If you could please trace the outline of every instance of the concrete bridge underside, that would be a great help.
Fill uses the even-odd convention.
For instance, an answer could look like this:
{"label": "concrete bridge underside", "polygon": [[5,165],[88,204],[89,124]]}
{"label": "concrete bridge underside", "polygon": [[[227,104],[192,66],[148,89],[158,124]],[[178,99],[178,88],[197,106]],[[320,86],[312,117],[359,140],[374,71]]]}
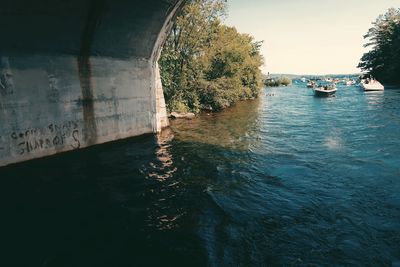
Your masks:
{"label": "concrete bridge underside", "polygon": [[111,141],[152,132],[157,132],[168,125],[164,100],[157,62],[161,48],[173,18],[183,3],[182,0],[0,0],[0,104],[0,166]]}

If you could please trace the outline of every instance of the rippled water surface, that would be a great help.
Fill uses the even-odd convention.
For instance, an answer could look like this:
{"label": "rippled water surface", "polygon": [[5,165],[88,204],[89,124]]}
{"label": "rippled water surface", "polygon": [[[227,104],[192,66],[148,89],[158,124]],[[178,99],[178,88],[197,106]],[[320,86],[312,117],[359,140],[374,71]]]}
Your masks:
{"label": "rippled water surface", "polygon": [[35,266],[315,266],[326,265],[349,266],[400,266],[400,90],[388,90],[384,92],[366,93],[355,87],[339,87],[336,97],[316,98],[308,88],[294,87],[265,89],[260,99],[241,103],[223,112],[215,114],[204,114],[193,120],[172,121],[171,129],[158,136],[145,136],[0,169],[0,198],[1,202],[0,236],[2,251],[0,266],[18,265]]}

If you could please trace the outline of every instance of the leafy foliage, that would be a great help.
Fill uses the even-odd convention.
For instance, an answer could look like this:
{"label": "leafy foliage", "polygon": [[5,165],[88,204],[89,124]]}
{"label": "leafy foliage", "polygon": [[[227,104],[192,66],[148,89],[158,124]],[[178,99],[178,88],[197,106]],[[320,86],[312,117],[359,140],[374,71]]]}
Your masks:
{"label": "leafy foliage", "polygon": [[164,46],[160,59],[161,77],[168,110],[181,112],[192,111],[197,112],[202,109],[219,110],[231,105],[237,101],[257,97],[262,85],[262,78],[260,68],[263,60],[260,54],[261,42],[255,42],[251,36],[238,33],[235,28],[226,26],[221,23],[221,19],[225,16],[225,0],[191,0],[183,9],[177,18]]}
{"label": "leafy foliage", "polygon": [[390,8],[384,15],[380,15],[373,24],[373,26],[363,38],[370,40],[364,47],[371,47],[371,50],[363,55],[359,64],[358,67],[365,71],[369,72],[371,75],[384,82],[391,83],[400,83],[400,9]]}

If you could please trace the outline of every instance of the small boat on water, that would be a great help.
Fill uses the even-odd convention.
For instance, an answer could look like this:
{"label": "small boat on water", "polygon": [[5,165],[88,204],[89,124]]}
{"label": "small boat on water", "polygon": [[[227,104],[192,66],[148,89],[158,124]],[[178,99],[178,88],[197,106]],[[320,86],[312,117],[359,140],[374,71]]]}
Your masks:
{"label": "small boat on water", "polygon": [[361,80],[361,85],[365,92],[366,91],[384,91],[384,86],[378,81],[374,79],[368,79],[370,78]]}
{"label": "small boat on water", "polygon": [[322,97],[326,97],[334,95],[336,93],[337,89],[335,85],[327,85],[323,86],[319,86],[313,89],[315,96]]}
{"label": "small boat on water", "polygon": [[307,88],[315,88],[316,86],[315,82],[313,81],[311,81],[307,83]]}

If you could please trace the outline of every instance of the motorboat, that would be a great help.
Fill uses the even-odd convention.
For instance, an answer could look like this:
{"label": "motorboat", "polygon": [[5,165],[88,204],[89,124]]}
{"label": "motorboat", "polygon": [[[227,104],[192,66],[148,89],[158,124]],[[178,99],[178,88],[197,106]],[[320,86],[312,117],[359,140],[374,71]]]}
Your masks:
{"label": "motorboat", "polygon": [[315,88],[316,86],[315,82],[313,81],[311,81],[307,83],[307,88]]}
{"label": "motorboat", "polygon": [[324,86],[319,86],[313,89],[315,96],[322,97],[326,97],[331,96],[335,94],[337,90],[336,86],[332,85],[326,85]]}
{"label": "motorboat", "polygon": [[378,81],[374,79],[369,79],[370,78],[366,79],[362,79],[360,84],[364,91],[382,91],[384,90],[384,86]]}

